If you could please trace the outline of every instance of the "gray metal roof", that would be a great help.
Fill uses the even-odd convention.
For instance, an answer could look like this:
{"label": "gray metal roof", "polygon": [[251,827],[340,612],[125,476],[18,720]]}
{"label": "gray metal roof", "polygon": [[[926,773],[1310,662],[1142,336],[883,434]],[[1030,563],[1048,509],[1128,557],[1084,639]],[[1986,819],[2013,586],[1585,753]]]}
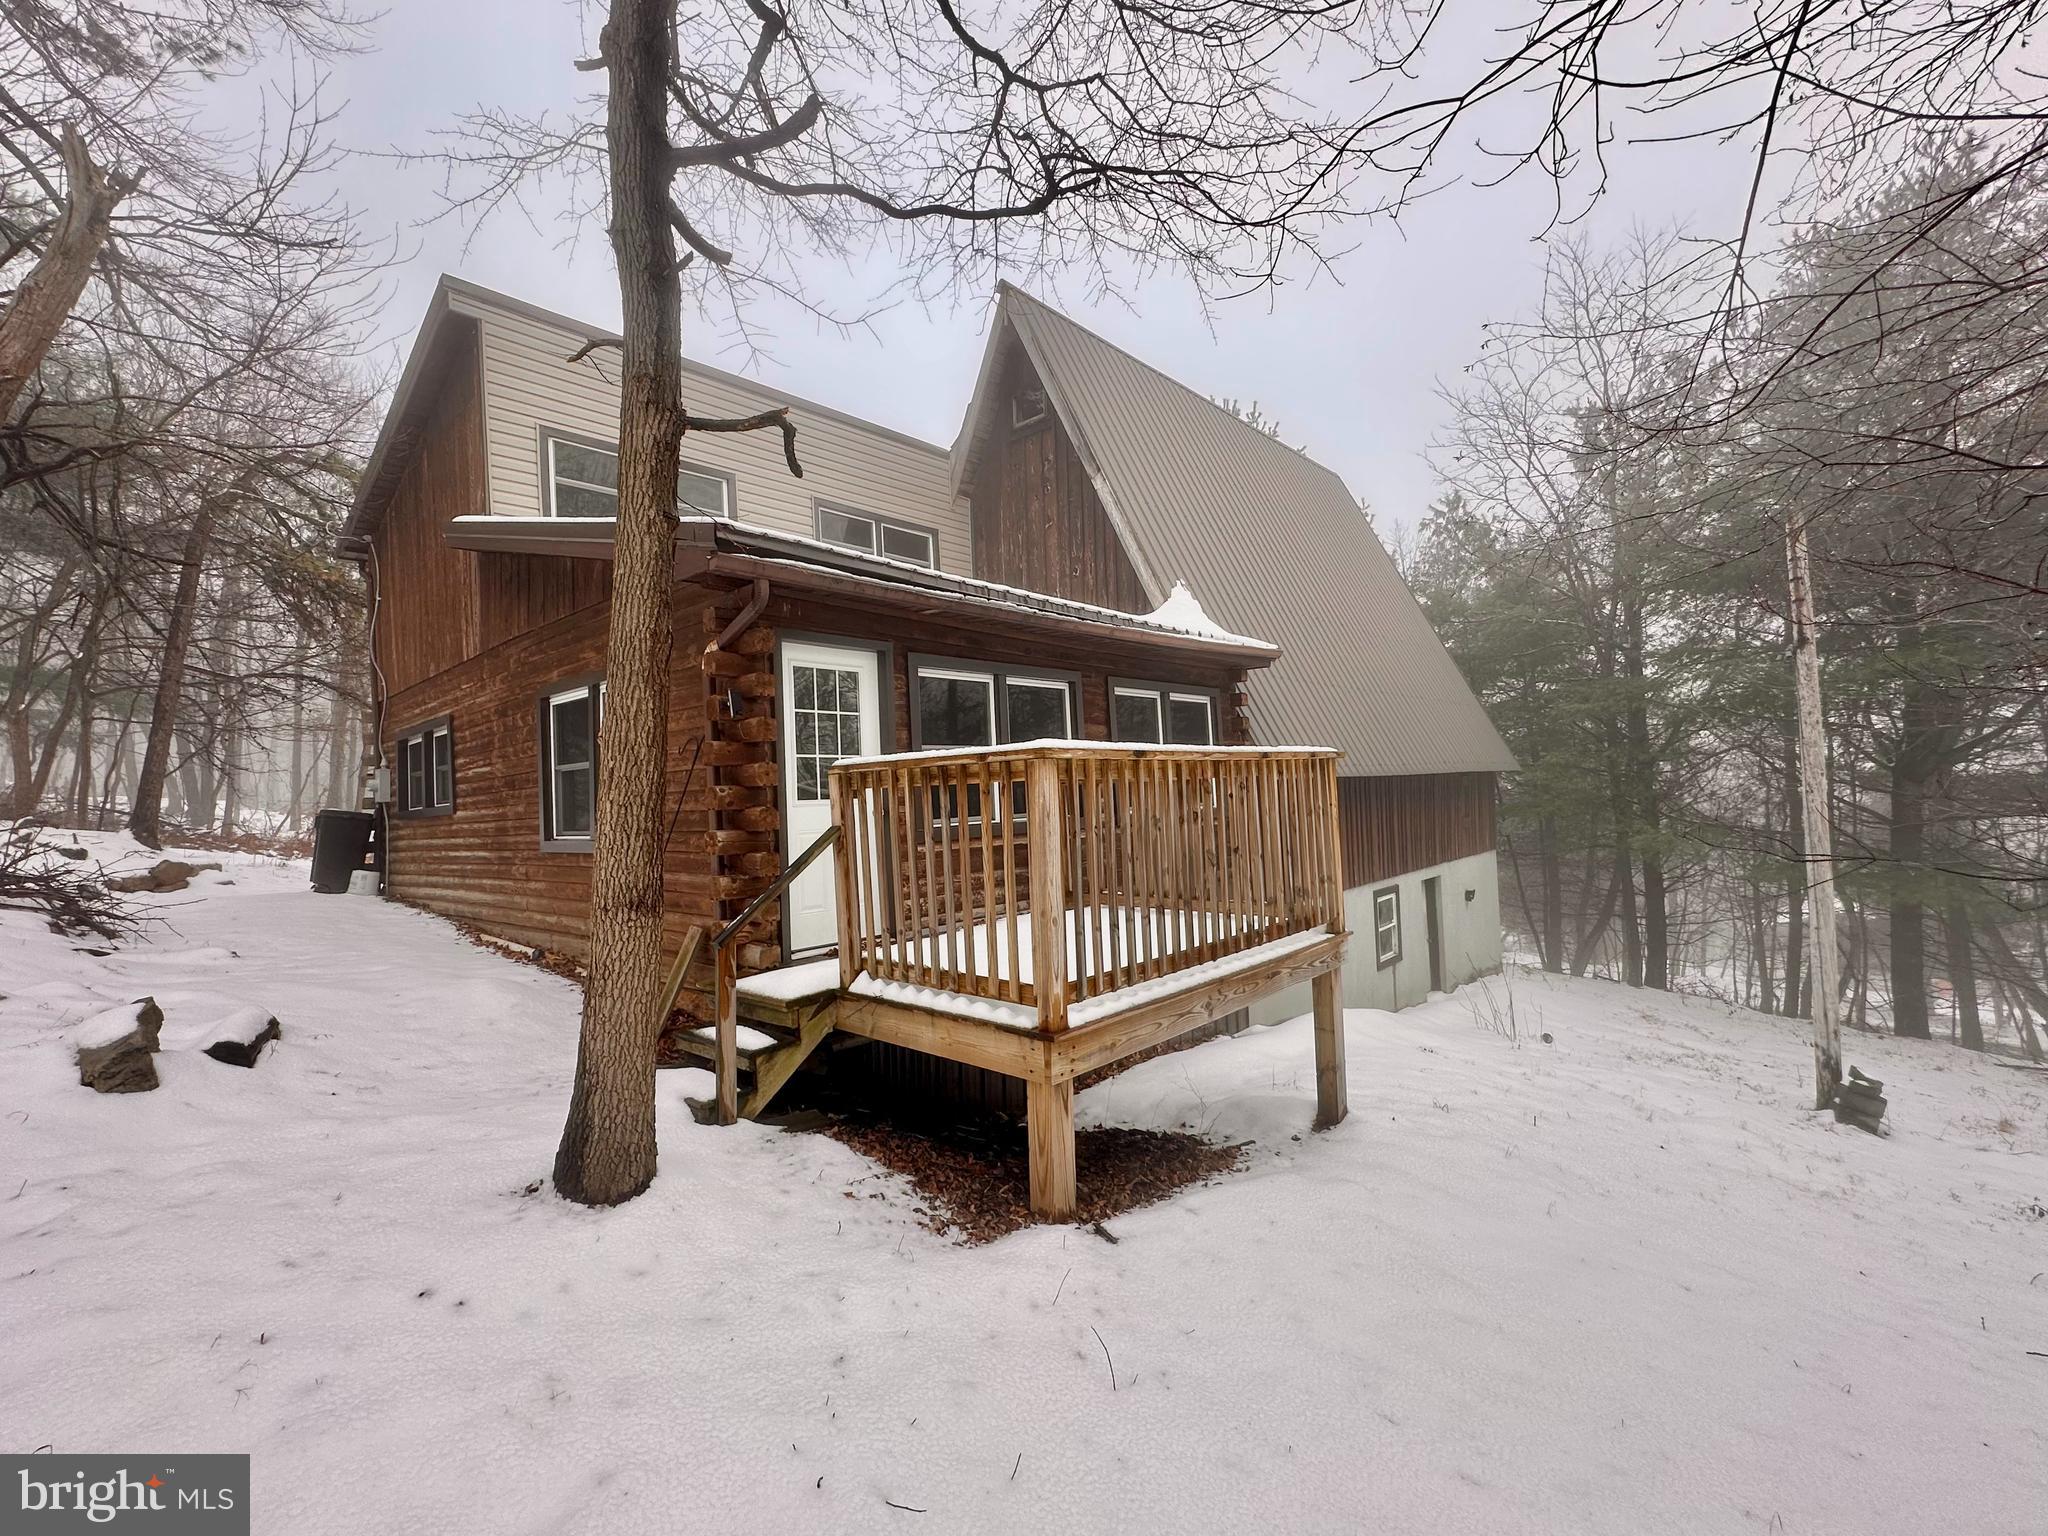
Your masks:
{"label": "gray metal roof", "polygon": [[[1360,776],[1514,770],[1516,763],[1338,475],[1005,283],[990,346],[991,360],[1008,325],[1026,350],[1147,587],[1185,581],[1215,623],[1278,643],[1282,656],[1248,681],[1255,729],[1260,741],[1328,744],[1342,749],[1341,774]],[[977,398],[956,448],[956,478],[971,472],[990,403]]]}

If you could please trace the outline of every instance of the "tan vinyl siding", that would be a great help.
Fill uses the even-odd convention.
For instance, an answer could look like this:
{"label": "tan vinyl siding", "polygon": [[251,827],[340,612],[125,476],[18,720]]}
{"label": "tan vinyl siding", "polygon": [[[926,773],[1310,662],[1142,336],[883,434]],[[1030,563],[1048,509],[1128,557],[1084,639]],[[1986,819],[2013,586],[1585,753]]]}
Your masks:
{"label": "tan vinyl siding", "polygon": [[[971,567],[967,505],[951,495],[947,452],[843,417],[717,370],[686,363],[685,388],[688,409],[711,416],[743,416],[791,403],[804,479],[794,479],[784,463],[780,433],[705,434],[686,437],[684,457],[735,477],[737,518],[748,524],[814,537],[813,504],[818,500],[931,529],[937,536],[941,568],[965,574]],[[604,347],[572,365],[568,360],[590,335],[462,295],[456,307],[476,315],[481,324],[490,510],[496,516],[542,515],[540,436],[545,427],[609,443],[617,438],[618,352]]]}

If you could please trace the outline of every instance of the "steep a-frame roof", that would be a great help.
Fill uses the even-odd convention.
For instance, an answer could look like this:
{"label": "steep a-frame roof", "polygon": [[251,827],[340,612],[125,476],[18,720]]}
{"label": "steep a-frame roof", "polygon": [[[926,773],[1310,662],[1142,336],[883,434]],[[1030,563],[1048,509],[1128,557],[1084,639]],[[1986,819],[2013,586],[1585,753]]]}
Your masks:
{"label": "steep a-frame roof", "polygon": [[987,399],[1009,336],[1023,347],[1147,588],[1184,581],[1217,624],[1277,642],[1281,658],[1249,681],[1255,730],[1261,742],[1335,745],[1345,752],[1339,773],[1360,776],[1513,770],[1515,761],[1338,475],[1020,291],[1004,283],[979,386],[953,454],[956,489],[972,476],[1000,402]]}

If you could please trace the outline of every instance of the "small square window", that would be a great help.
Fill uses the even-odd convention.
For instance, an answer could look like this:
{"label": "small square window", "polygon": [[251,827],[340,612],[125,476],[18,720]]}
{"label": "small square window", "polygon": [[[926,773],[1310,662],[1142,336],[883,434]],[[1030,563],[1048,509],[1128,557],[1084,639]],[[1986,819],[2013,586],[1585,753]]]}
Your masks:
{"label": "small square window", "polygon": [[1018,393],[1012,397],[1012,428],[1021,428],[1034,425],[1043,420],[1047,413],[1046,396],[1043,389],[1030,389]]}

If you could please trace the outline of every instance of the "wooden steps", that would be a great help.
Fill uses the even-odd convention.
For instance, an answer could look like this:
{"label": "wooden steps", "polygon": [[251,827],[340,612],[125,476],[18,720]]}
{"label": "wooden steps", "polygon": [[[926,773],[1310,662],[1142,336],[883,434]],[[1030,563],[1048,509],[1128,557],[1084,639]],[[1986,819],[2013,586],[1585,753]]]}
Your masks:
{"label": "wooden steps", "polygon": [[[740,1118],[755,1119],[768,1109],[776,1097],[833,1032],[838,997],[808,998],[792,1003],[779,1000],[751,999],[742,992],[738,1010],[737,1066],[746,1084],[739,1106]],[[670,1037],[674,1047],[716,1072],[716,1028],[705,1024]]]}

